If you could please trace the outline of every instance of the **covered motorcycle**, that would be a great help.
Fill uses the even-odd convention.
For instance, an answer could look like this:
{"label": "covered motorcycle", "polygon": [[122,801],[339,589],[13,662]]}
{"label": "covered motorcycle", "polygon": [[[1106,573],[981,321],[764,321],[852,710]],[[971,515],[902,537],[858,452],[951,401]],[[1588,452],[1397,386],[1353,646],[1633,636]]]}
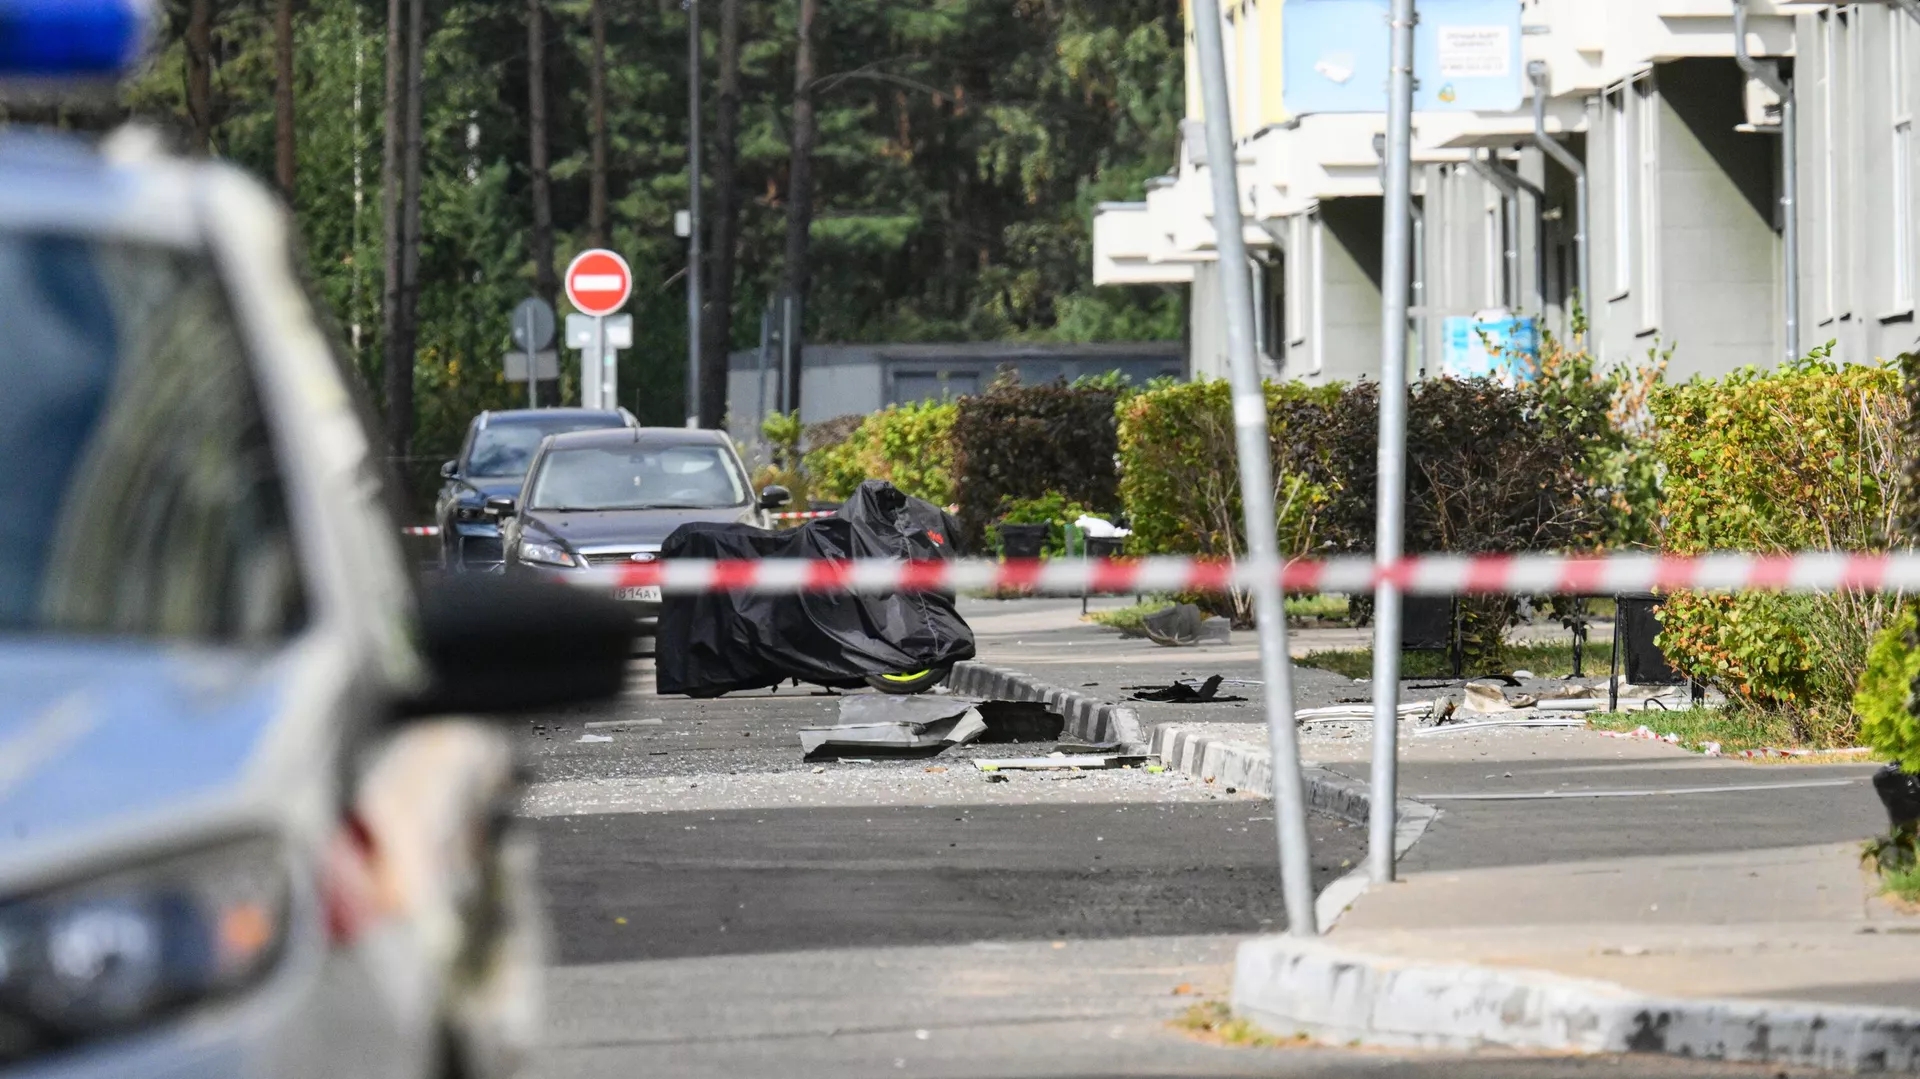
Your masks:
{"label": "covered motorcycle", "polygon": [[[957,612],[952,594],[938,592],[782,594],[734,592],[666,596],[656,636],[658,692],[704,697],[770,686],[792,679],[841,689],[871,684],[884,690],[911,693],[938,683],[947,668],[976,654],[971,630]],[[661,559],[944,559],[952,556],[959,524],[938,506],[907,496],[885,481],[866,481],[835,514],[783,532],[745,526],[698,523],[681,526],[665,539]]]}

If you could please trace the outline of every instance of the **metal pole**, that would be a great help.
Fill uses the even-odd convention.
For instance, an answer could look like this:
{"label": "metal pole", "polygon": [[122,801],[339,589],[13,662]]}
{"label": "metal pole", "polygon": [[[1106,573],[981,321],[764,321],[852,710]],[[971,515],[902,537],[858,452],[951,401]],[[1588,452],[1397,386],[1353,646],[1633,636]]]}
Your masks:
{"label": "metal pole", "polygon": [[[1406,371],[1411,212],[1410,177],[1415,0],[1392,0],[1383,235],[1380,396],[1377,471],[1376,563],[1385,567],[1398,561],[1402,549],[1408,389]],[[1373,746],[1370,799],[1369,870],[1375,882],[1394,880],[1397,782],[1397,710],[1400,676],[1401,595],[1397,587],[1384,579],[1375,591],[1373,669]]]}
{"label": "metal pole", "polygon": [[1547,135],[1545,117],[1548,69],[1544,61],[1530,61],[1527,70],[1533,85],[1534,143],[1547,155],[1573,176],[1576,190],[1576,228],[1575,237],[1578,301],[1591,323],[1592,308],[1588,181],[1585,164],[1557,141]]}
{"label": "metal pole", "polygon": [[688,16],[688,62],[689,132],[688,139],[690,228],[687,274],[688,332],[688,360],[686,426],[693,429],[700,425],[700,390],[703,311],[702,282],[702,257],[701,154],[702,136],[700,78],[702,70],[700,41],[699,0],[685,0]]}
{"label": "metal pole", "polygon": [[783,294],[782,300],[781,363],[780,409],[784,417],[792,408],[792,387],[798,380],[793,370],[801,362],[794,343],[795,327],[794,297],[790,294]]}
{"label": "metal pole", "polygon": [[766,381],[771,334],[771,306],[763,307],[760,329],[757,376],[757,401],[752,428],[757,441],[759,426],[766,417],[767,392]]}
{"label": "metal pole", "polygon": [[534,320],[530,309],[525,315],[522,327],[523,339],[525,343],[528,365],[528,409],[537,408],[537,368],[534,329]]}
{"label": "metal pole", "polygon": [[1782,191],[1780,202],[1783,218],[1784,287],[1786,311],[1784,324],[1786,361],[1790,363],[1799,358],[1799,311],[1797,195],[1797,119],[1793,87],[1780,77],[1777,62],[1758,63],[1750,55],[1746,43],[1747,11],[1744,0],[1733,0],[1735,61],[1748,78],[1758,79],[1780,98],[1782,105]]}
{"label": "metal pole", "polygon": [[609,360],[604,316],[594,316],[595,336],[595,354],[599,368],[598,374],[599,386],[599,408],[612,409],[618,407],[617,392],[609,376],[608,369],[611,365]]}
{"label": "metal pole", "polygon": [[1266,403],[1254,349],[1253,299],[1239,203],[1236,160],[1218,0],[1193,0],[1192,8],[1204,105],[1208,166],[1212,179],[1218,271],[1224,305],[1240,484],[1245,518],[1248,558],[1258,571],[1253,591],[1271,758],[1271,773],[1281,876],[1289,933],[1308,936],[1318,934],[1314,900],[1283,598],[1278,578],[1279,565]]}

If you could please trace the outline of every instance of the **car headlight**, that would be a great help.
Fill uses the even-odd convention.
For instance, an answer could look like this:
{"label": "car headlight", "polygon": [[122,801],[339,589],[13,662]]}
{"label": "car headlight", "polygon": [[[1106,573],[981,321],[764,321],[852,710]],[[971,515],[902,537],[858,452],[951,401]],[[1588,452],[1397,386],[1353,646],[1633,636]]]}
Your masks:
{"label": "car headlight", "polygon": [[523,539],[519,544],[518,553],[521,560],[525,562],[570,567],[577,565],[574,555],[559,545],[532,541]]}
{"label": "car headlight", "polygon": [[0,1046],[0,1061],[29,1048],[19,1039],[29,1029],[28,1043],[62,1042],[133,1024],[244,987],[265,974],[287,936],[289,878],[277,844],[254,840],[89,880],[36,895],[0,903],[0,1012],[13,1028]]}

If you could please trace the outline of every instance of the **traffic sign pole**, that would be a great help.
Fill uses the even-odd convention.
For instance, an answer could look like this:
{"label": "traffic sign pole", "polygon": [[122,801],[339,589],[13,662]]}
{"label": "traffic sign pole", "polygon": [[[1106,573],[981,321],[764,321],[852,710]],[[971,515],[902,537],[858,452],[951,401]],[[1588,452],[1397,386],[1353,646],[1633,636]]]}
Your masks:
{"label": "traffic sign pole", "polygon": [[601,409],[617,407],[617,395],[612,385],[612,380],[609,376],[610,369],[604,316],[596,316],[594,320],[595,328],[595,353],[599,366],[598,374],[600,388],[599,397]]}
{"label": "traffic sign pole", "polygon": [[[1412,102],[1414,93],[1415,0],[1393,0],[1390,24],[1390,62],[1383,203],[1382,344],[1377,460],[1376,562],[1384,566],[1398,562],[1403,540],[1408,385],[1406,376],[1410,271],[1411,215],[1410,175]],[[1394,880],[1397,782],[1397,709],[1400,688],[1401,590],[1385,577],[1375,591],[1373,669],[1373,732],[1368,866],[1374,882]]]}
{"label": "traffic sign pole", "polygon": [[535,342],[535,330],[531,311],[522,311],[522,332],[528,364],[528,409],[537,408],[537,360]]}
{"label": "traffic sign pole", "polygon": [[1209,168],[1212,179],[1217,268],[1225,314],[1239,475],[1245,519],[1247,559],[1261,573],[1253,588],[1263,695],[1271,753],[1270,771],[1282,889],[1289,934],[1311,936],[1317,933],[1311,863],[1283,596],[1278,579],[1279,559],[1269,451],[1268,410],[1255,355],[1254,308],[1249,261],[1245,249],[1219,0],[1194,0],[1191,7],[1202,87]]}

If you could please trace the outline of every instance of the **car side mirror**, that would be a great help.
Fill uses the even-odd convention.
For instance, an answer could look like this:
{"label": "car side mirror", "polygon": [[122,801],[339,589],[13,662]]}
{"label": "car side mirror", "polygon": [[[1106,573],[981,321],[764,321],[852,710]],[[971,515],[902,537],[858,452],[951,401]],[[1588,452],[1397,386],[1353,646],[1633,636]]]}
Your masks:
{"label": "car side mirror", "polygon": [[441,465],[439,473],[442,478],[451,479],[457,478],[459,469],[457,460],[448,460]]}
{"label": "car side mirror", "polygon": [[516,500],[509,496],[494,496],[486,498],[484,506],[485,511],[488,515],[500,518],[507,518],[517,515],[517,507]]}
{"label": "car side mirror", "polygon": [[615,696],[624,688],[636,626],[630,610],[604,593],[537,579],[446,572],[424,578],[419,597],[421,644],[429,675],[425,689],[400,704],[402,718],[461,714],[505,714],[591,702]]}
{"label": "car side mirror", "polygon": [[551,582],[484,574],[434,574],[420,585],[420,650],[429,669],[426,687],[398,708],[404,718],[450,714],[502,714],[600,701],[621,693],[634,643],[634,612],[604,593]]}
{"label": "car side mirror", "polygon": [[760,492],[758,504],[759,508],[766,510],[774,509],[792,503],[792,494],[786,487],[779,485],[769,485]]}

